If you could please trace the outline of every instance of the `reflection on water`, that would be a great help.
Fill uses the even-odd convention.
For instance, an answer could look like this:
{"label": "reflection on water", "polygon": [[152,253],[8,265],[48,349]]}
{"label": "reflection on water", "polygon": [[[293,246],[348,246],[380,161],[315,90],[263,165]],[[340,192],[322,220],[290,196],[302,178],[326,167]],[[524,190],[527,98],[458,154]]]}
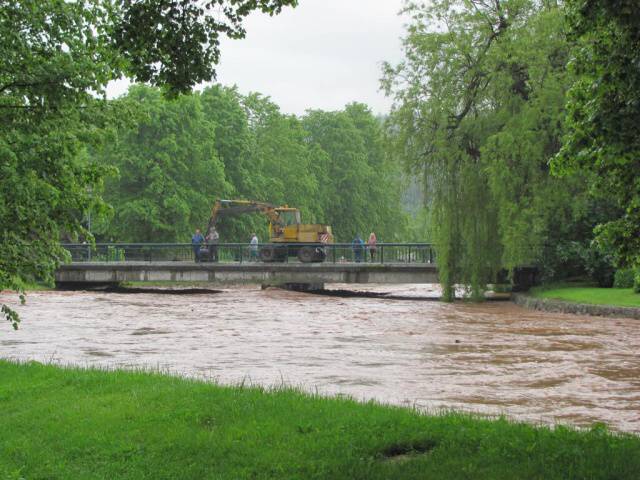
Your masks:
{"label": "reflection on water", "polygon": [[0,302],[8,302],[20,312],[24,322],[16,333],[4,324],[0,336],[0,357],[90,365],[165,368],[178,373],[229,382],[248,381],[270,385],[287,382],[310,390],[428,408],[458,408],[493,414],[503,413],[520,419],[585,425],[602,420],[617,429],[640,432],[640,325],[637,320],[573,316],[530,311],[506,302],[489,302],[479,305],[415,301],[405,297],[438,294],[433,286],[367,287],[369,291],[390,292],[396,299],[325,296],[245,287],[231,288],[210,295],[172,296],[149,293],[134,295],[87,292],[31,292],[26,306],[18,306],[14,295],[0,294]]}

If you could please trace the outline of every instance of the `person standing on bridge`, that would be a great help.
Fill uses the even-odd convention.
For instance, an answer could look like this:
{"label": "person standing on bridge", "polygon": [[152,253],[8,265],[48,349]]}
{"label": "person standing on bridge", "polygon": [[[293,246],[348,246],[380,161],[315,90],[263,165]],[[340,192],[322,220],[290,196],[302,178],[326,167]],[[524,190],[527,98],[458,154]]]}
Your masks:
{"label": "person standing on bridge", "polygon": [[360,236],[358,233],[352,242],[352,248],[354,252],[355,262],[358,263],[362,262],[363,256],[364,246],[364,242]]}
{"label": "person standing on bridge", "polygon": [[194,234],[192,237],[191,242],[194,254],[195,263],[200,261],[200,249],[205,240],[200,230],[201,229],[196,229]]}
{"label": "person standing on bridge", "polygon": [[208,233],[206,237],[206,240],[209,251],[209,262],[218,262],[218,249],[219,235],[215,227],[213,226]]}
{"label": "person standing on bridge", "polygon": [[371,232],[367,242],[367,248],[369,252],[370,256],[370,261],[373,262],[377,249],[377,238],[374,232]]}
{"label": "person standing on bridge", "polygon": [[251,261],[257,261],[258,259],[258,249],[259,241],[257,235],[253,232],[252,237],[250,243],[250,257]]}

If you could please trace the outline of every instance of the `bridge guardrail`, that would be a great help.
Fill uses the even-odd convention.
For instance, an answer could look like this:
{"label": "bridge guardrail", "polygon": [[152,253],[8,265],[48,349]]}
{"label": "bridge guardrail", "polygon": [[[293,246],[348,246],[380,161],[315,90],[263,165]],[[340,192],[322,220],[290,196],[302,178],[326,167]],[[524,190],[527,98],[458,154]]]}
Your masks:
{"label": "bridge guardrail", "polygon": [[[193,245],[189,243],[96,243],[95,245],[74,243],[61,245],[70,253],[72,262],[125,262],[129,261],[160,262],[184,262],[196,260]],[[372,250],[365,245],[359,250],[350,243],[337,243],[322,246],[326,255],[325,263],[362,263],[385,264],[395,263],[434,264],[436,260],[434,245],[427,243],[378,243],[372,256]],[[248,243],[220,243],[213,245],[209,245],[199,251],[199,260],[205,262],[233,263],[260,262],[256,250]],[[286,249],[293,253],[303,244],[259,244],[259,248],[271,245]],[[286,263],[297,263],[300,261],[293,255],[283,258]]]}

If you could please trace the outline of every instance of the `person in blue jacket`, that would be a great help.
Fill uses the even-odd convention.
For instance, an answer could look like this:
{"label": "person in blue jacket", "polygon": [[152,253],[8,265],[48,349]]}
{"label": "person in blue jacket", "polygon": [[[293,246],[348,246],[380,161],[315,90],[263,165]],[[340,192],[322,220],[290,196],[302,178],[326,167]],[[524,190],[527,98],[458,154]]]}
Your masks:
{"label": "person in blue jacket", "polygon": [[200,262],[200,249],[205,240],[200,230],[196,228],[195,233],[192,237],[191,242],[194,254],[195,262]]}
{"label": "person in blue jacket", "polygon": [[364,250],[364,242],[358,233],[352,242],[352,247],[354,252],[355,260],[358,263],[362,262]]}

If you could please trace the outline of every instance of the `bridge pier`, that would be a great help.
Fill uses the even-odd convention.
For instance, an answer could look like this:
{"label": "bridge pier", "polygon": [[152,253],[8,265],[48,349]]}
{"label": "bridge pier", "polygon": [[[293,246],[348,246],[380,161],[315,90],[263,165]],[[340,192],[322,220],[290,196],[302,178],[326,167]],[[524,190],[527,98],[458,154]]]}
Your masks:
{"label": "bridge pier", "polygon": [[262,290],[272,287],[288,290],[290,291],[305,292],[324,290],[324,283],[293,283],[271,284],[264,284],[264,282],[261,286]]}

